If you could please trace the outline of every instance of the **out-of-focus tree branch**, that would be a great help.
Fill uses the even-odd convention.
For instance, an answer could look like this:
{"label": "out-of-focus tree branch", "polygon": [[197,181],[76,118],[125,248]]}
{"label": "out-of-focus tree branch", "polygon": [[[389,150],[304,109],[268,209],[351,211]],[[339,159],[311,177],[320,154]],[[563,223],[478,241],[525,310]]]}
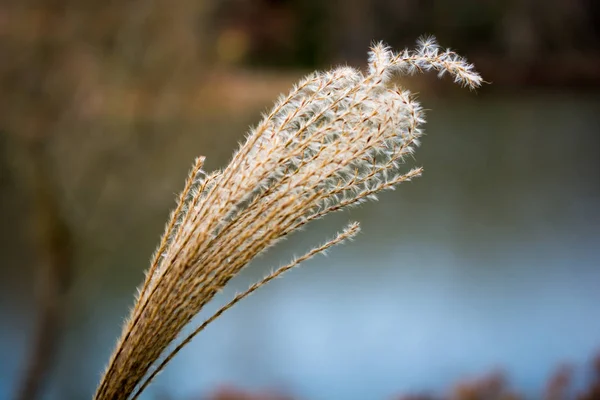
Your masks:
{"label": "out-of-focus tree branch", "polygon": [[[64,48],[64,43],[60,36],[54,40],[40,40],[25,44],[9,35],[1,42],[0,53],[5,61],[0,69],[0,83],[3,91],[2,118],[12,146],[9,150],[14,160],[14,171],[22,191],[27,194],[29,213],[25,220],[34,230],[33,246],[36,254],[36,285],[37,305],[34,328],[21,378],[14,398],[20,400],[36,399],[42,392],[44,383],[55,360],[64,320],[68,289],[72,273],[72,232],[61,207],[52,166],[47,157],[45,146],[55,133],[70,99],[66,95],[73,87],[68,84],[56,87],[56,82],[49,78],[59,76]],[[56,1],[48,1],[43,8],[32,8],[33,13],[27,13],[27,4],[11,4],[5,10],[9,16],[34,16],[36,21],[29,21],[28,32],[21,32],[21,39],[40,36],[45,32],[61,32],[60,17],[64,12],[64,6]]]}
{"label": "out-of-focus tree branch", "polygon": [[23,375],[15,399],[26,400],[38,398],[42,391],[45,380],[53,365],[59,344],[67,307],[67,297],[72,275],[72,234],[67,222],[63,217],[53,184],[53,180],[49,174],[49,166],[40,146],[33,145],[24,150],[23,161],[27,163],[27,191],[31,200],[30,209],[31,224],[35,229],[35,246],[38,254],[36,274],[37,302],[37,313],[35,326]]}
{"label": "out-of-focus tree branch", "polygon": [[[14,174],[30,205],[27,223],[35,228],[33,246],[36,257],[36,319],[15,396],[19,400],[33,400],[43,395],[45,382],[54,367],[67,317],[72,282],[75,274],[74,253],[97,226],[92,222],[104,218],[99,210],[112,200],[105,189],[106,183],[117,175],[123,163],[130,163],[139,158],[146,128],[152,120],[177,113],[182,90],[191,90],[188,80],[191,74],[201,74],[198,57],[201,17],[207,2],[190,0],[177,2],[137,0],[131,2],[86,0],[24,0],[0,4],[0,91],[0,120],[7,135]],[[124,96],[132,106],[127,110],[114,104]],[[116,116],[121,129],[108,130]],[[114,115],[115,109],[122,114]]]}

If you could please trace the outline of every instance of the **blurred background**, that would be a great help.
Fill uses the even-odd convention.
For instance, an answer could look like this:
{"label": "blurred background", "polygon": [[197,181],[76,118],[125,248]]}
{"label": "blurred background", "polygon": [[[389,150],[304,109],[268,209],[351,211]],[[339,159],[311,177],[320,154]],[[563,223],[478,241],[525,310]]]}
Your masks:
{"label": "blurred background", "polygon": [[213,323],[167,367],[145,394],[144,399],[294,399],[298,400],[431,399],[600,399],[600,365],[593,365],[600,348],[600,3],[594,0],[345,0],[224,0],[1,0],[0,15],[0,399],[87,399],[92,395],[174,201],[195,156],[206,155],[208,171],[225,166],[239,141],[277,97],[309,71],[344,64],[364,68],[369,44],[380,39],[399,50],[430,33],[474,63],[490,84],[473,94],[433,75],[400,80],[417,93],[428,113],[427,133],[413,163],[426,167],[424,176],[363,206],[319,221],[255,261],[200,315],[198,321],[279,264],[329,237],[349,220],[360,220],[364,230],[355,242],[332,250],[326,258],[316,258],[264,288]]}

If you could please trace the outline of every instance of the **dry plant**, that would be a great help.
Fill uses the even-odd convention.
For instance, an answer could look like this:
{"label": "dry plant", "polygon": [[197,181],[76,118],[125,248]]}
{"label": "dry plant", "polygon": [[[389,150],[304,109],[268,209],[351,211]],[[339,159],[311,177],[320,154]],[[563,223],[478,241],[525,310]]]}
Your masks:
{"label": "dry plant", "polygon": [[367,75],[349,66],[310,75],[294,87],[288,95],[280,98],[272,110],[250,133],[225,170],[205,174],[202,170],[204,158],[197,159],[172,214],[131,313],[94,397],[98,400],[137,398],[157,374],[192,338],[229,308],[264,284],[311,257],[355,236],[359,230],[359,223],[351,223],[333,238],[275,271],[237,296],[184,339],[173,350],[166,351],[182,330],[216,294],[255,257],[290,233],[327,214],[375,198],[376,193],[421,175],[421,167],[401,172],[402,161],[412,153],[422,133],[423,111],[409,92],[391,84],[392,75],[435,70],[441,75],[448,73],[461,85],[476,89],[483,81],[471,65],[452,51],[440,49],[432,37],[419,41],[417,49],[396,54],[382,44],[375,45],[370,52]]}

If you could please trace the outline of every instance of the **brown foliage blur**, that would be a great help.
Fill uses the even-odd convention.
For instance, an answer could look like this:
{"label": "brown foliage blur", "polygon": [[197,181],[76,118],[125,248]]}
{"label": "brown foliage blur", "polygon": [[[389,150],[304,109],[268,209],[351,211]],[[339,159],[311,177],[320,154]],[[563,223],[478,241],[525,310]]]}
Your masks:
{"label": "brown foliage blur", "polygon": [[293,398],[291,397],[275,393],[264,392],[260,393],[252,393],[246,392],[242,390],[227,386],[224,386],[214,391],[206,400],[293,400]]}
{"label": "brown foliage blur", "polygon": [[[496,371],[475,379],[459,382],[446,394],[439,396],[425,394],[419,395],[402,395],[394,398],[398,400],[525,400],[525,396],[519,394],[515,389],[510,387],[508,381],[503,373]],[[542,399],[547,400],[600,400],[600,354],[594,361],[590,368],[591,374],[586,388],[576,394],[572,387],[573,373],[571,368],[564,366],[558,368],[548,381]],[[292,398],[280,394],[266,393],[252,393],[226,386],[215,391],[206,398],[206,400],[293,400]]]}
{"label": "brown foliage blur", "polygon": [[394,48],[410,45],[413,38],[425,33],[434,34],[443,42],[447,42],[477,65],[482,75],[496,84],[512,86],[529,85],[553,86],[595,84],[600,83],[600,7],[596,1],[582,0],[522,0],[518,1],[442,0],[431,1],[411,0],[398,1],[384,0],[349,0],[345,2],[309,0],[225,0],[218,4],[215,24],[224,34],[222,43],[236,43],[236,49],[242,49],[244,61],[252,65],[295,66],[315,67],[337,62],[356,64],[362,60],[362,51],[373,40],[383,40]]}
{"label": "brown foliage blur", "polygon": [[[73,260],[76,249],[88,229],[107,181],[115,174],[116,158],[133,156],[129,142],[141,140],[140,117],[172,112],[192,72],[200,73],[198,52],[202,45],[195,26],[202,14],[203,1],[179,1],[175,7],[164,1],[147,2],[142,0],[125,3],[115,1],[23,0],[3,3],[0,7],[0,79],[0,129],[8,138],[7,153],[16,181],[29,200],[29,223],[34,229],[33,247],[37,256],[37,283],[38,306],[36,327],[16,399],[37,399],[54,361],[64,323],[69,292],[74,271]],[[109,133],[102,119],[117,109],[126,129]],[[92,201],[81,199],[78,189],[92,187],[98,192]]]}

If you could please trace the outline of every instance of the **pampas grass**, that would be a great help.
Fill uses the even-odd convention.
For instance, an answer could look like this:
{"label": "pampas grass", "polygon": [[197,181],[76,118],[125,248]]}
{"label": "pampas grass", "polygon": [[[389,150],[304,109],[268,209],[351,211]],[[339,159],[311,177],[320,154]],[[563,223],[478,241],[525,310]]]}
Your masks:
{"label": "pampas grass", "polygon": [[447,73],[460,85],[472,88],[480,86],[482,80],[470,64],[453,52],[441,50],[432,37],[420,41],[416,50],[395,53],[381,43],[374,46],[369,53],[369,66],[366,75],[351,67],[342,67],[326,72],[315,72],[296,85],[287,96],[282,96],[268,115],[253,129],[225,169],[207,174],[202,169],[204,157],[196,160],[169,221],[133,308],[94,397],[98,400],[137,398],[156,375],[196,334],[225,311],[263,285],[304,261],[336,245],[355,237],[359,230],[359,223],[351,223],[334,237],[274,272],[236,297],[185,338],[169,354],[163,354],[183,329],[218,292],[253,259],[287,235],[308,223],[329,213],[375,198],[375,194],[421,175],[421,167],[402,171],[403,160],[412,154],[422,133],[421,126],[425,121],[422,109],[409,92],[390,83],[392,76],[434,70],[440,75]]}

